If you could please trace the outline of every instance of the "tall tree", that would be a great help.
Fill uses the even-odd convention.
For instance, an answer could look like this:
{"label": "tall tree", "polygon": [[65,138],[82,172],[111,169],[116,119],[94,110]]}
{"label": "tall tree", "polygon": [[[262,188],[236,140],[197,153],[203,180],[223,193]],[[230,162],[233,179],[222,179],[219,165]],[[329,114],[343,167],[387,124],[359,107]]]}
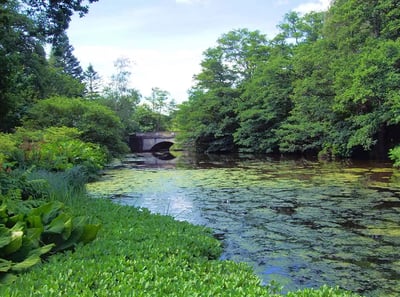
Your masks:
{"label": "tall tree", "polygon": [[87,98],[92,99],[93,99],[99,96],[100,86],[101,82],[101,78],[100,76],[95,70],[92,64],[89,64],[89,65],[83,74],[84,78],[85,88],[86,86],[85,94]]}
{"label": "tall tree", "polygon": [[103,92],[106,99],[106,104],[114,110],[120,118],[125,128],[125,133],[128,134],[134,130],[133,116],[135,109],[141,98],[141,94],[135,89],[129,86],[130,82],[131,73],[129,69],[131,64],[130,60],[126,58],[119,58],[113,63],[116,71],[111,77],[111,83],[105,88]]}
{"label": "tall tree", "polygon": [[[204,53],[204,57],[201,63],[202,69],[200,73],[195,76],[196,84],[190,92],[189,103],[182,106],[183,110],[190,110],[197,109],[197,112],[185,116],[178,113],[176,123],[181,127],[190,127],[194,129],[190,132],[185,134],[188,141],[196,143],[198,150],[213,152],[236,150],[233,135],[238,126],[237,115],[236,111],[239,98],[243,90],[242,87],[246,81],[252,77],[259,61],[266,60],[268,56],[268,50],[266,37],[258,31],[250,31],[246,29],[239,29],[224,34],[218,39],[216,47],[207,49]],[[203,114],[203,118],[198,116]]]}
{"label": "tall tree", "polygon": [[[7,131],[20,124],[20,120],[25,112],[34,101],[59,92],[59,90],[54,91],[54,88],[71,89],[71,81],[63,76],[58,80],[59,73],[54,71],[53,67],[48,68],[45,52],[43,47],[46,41],[53,41],[65,31],[73,13],[77,12],[83,15],[87,12],[88,8],[84,1],[78,0],[55,1],[17,0],[0,1],[0,105],[0,130]],[[62,84],[67,81],[68,86],[59,85],[55,86],[55,80]],[[95,2],[95,0],[87,2]]]}
{"label": "tall tree", "polygon": [[356,155],[373,150],[382,155],[391,145],[392,139],[396,139],[392,120],[393,110],[399,89],[399,81],[398,77],[400,56],[399,50],[400,24],[400,9],[396,0],[378,0],[362,1],[354,0],[348,1],[336,0],[329,11],[325,29],[326,37],[331,47],[332,68],[335,74],[335,95],[334,109],[336,116],[345,128],[347,136],[343,140],[343,149],[349,155]]}
{"label": "tall tree", "polygon": [[291,45],[272,42],[270,46],[270,57],[268,61],[259,63],[254,75],[244,86],[245,90],[240,98],[237,109],[239,126],[234,134],[235,142],[242,150],[263,153],[267,153],[276,152],[278,148],[278,139],[275,134],[276,130],[287,117],[292,107],[292,101],[290,97],[292,93],[294,76],[292,61],[293,50]]}
{"label": "tall tree", "polygon": [[89,4],[99,1],[97,0],[53,0],[49,1],[45,0],[20,0],[25,5],[22,5],[22,12],[34,20],[37,26],[37,30],[42,36],[46,38],[48,42],[52,43],[68,29],[71,18],[74,13],[78,13],[80,17],[82,17],[89,12]]}
{"label": "tall tree", "polygon": [[49,60],[50,65],[56,68],[58,68],[64,73],[80,81],[84,80],[83,79],[83,71],[80,65],[79,60],[75,57],[73,53],[74,49],[72,45],[70,45],[68,35],[63,31],[59,36],[57,36],[53,42]]}
{"label": "tall tree", "polygon": [[43,79],[46,75],[46,60],[41,38],[36,33],[35,23],[28,17],[20,13],[21,7],[19,1],[7,1],[4,3],[0,3],[0,103],[0,130],[7,131],[18,125],[26,107],[33,103],[35,98],[43,95],[43,90],[45,86]]}
{"label": "tall tree", "polygon": [[145,98],[149,103],[152,111],[155,114],[156,118],[156,122],[155,129],[156,131],[160,131],[166,125],[162,125],[162,120],[169,112],[169,102],[171,102],[170,94],[166,91],[159,88],[152,88],[152,92],[150,96]]}

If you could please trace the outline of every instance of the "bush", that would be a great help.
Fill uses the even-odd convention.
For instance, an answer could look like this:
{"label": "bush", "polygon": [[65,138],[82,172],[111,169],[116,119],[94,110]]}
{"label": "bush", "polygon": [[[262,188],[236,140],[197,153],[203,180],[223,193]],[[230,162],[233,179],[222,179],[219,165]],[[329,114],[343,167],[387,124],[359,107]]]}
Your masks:
{"label": "bush", "polygon": [[398,167],[400,167],[400,146],[398,146],[394,148],[389,150],[389,158],[394,162],[393,166]]}
{"label": "bush", "polygon": [[17,145],[17,141],[13,135],[12,134],[0,133],[0,170],[15,165],[11,163],[8,163],[12,158],[18,150]]}
{"label": "bush", "polygon": [[103,167],[107,160],[105,151],[98,145],[82,141],[78,138],[80,133],[76,128],[58,127],[51,127],[44,130],[31,131],[20,127],[15,134],[6,136],[10,139],[8,146],[0,145],[0,152],[3,146],[11,152],[4,156],[3,161],[7,161],[11,164],[24,167],[35,166],[43,169],[57,171],[64,171],[72,168],[78,166],[85,172],[87,176],[92,177]]}
{"label": "bush", "polygon": [[124,142],[123,127],[120,120],[113,110],[96,102],[82,99],[74,99],[62,97],[55,97],[40,101],[31,108],[24,120],[24,126],[33,129],[43,129],[51,127],[60,127],[64,126],[69,127],[76,128],[81,132],[80,139],[84,141],[98,144],[106,148],[113,155],[125,154],[128,150],[128,145]]}

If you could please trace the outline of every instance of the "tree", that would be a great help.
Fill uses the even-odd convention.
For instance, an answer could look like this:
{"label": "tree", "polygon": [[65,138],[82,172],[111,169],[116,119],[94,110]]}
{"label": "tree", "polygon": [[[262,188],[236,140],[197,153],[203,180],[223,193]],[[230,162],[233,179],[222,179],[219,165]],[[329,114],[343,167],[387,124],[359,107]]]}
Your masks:
{"label": "tree", "polygon": [[131,73],[129,70],[131,63],[129,59],[125,58],[119,58],[113,63],[116,69],[116,73],[112,75],[111,82],[108,87],[105,88],[103,92],[106,99],[105,104],[115,111],[120,118],[125,128],[125,133],[128,134],[132,132],[134,128],[134,124],[132,118],[136,107],[140,100],[141,95],[137,90],[129,87]]}
{"label": "tree", "polygon": [[74,48],[70,45],[68,35],[64,32],[57,36],[53,42],[49,60],[49,64],[54,67],[59,69],[65,74],[69,75],[74,78],[81,82],[83,79],[83,71],[77,58],[73,54]]}
{"label": "tree", "polygon": [[[61,90],[69,89],[68,93],[76,93],[76,89],[72,91],[74,83],[68,78],[56,72],[53,67],[49,67],[43,45],[48,41],[54,41],[65,32],[73,12],[84,14],[88,12],[88,6],[83,3],[87,1],[75,0],[57,1],[15,0],[0,1],[0,130],[9,131],[19,124],[24,114],[35,101],[51,94],[59,94]],[[89,4],[97,0],[89,0]],[[69,86],[61,85],[65,83]]]}
{"label": "tree", "polygon": [[22,115],[28,106],[38,97],[42,96],[45,85],[44,80],[46,69],[46,60],[41,38],[36,33],[35,23],[26,16],[20,13],[20,3],[17,1],[9,1],[0,4],[0,102],[1,106],[0,111],[0,130],[8,131],[20,123]]}
{"label": "tree", "polygon": [[82,17],[89,12],[89,4],[99,1],[97,0],[54,0],[50,1],[40,0],[22,0],[17,2],[23,2],[22,9],[22,13],[26,14],[33,20],[34,20],[37,26],[37,32],[41,34],[48,41],[52,43],[68,29],[71,18],[74,13],[78,13],[80,17]]}
{"label": "tree", "polygon": [[400,36],[400,9],[396,0],[353,1],[335,1],[328,13],[325,29],[326,38],[330,45],[331,65],[335,74],[334,87],[336,94],[333,107],[336,116],[342,124],[342,130],[346,131],[346,136],[342,142],[343,149],[347,155],[361,155],[374,150],[380,157],[387,152],[389,148],[394,146],[397,137],[394,131],[399,128],[398,123],[392,122],[395,103],[399,89],[398,71],[400,58],[398,40]]}
{"label": "tree", "polygon": [[[195,143],[199,151],[218,152],[234,151],[236,148],[234,142],[233,134],[238,127],[237,114],[237,105],[245,82],[253,76],[257,63],[268,58],[268,50],[266,38],[258,31],[250,31],[246,29],[240,29],[229,32],[218,39],[216,47],[207,49],[203,54],[204,58],[201,63],[202,69],[200,73],[195,76],[196,84],[192,89],[189,96],[189,103],[181,106],[183,114],[178,110],[176,123],[179,130],[191,128],[193,130],[185,132],[187,142]],[[191,113],[186,112],[191,109]]]}
{"label": "tree", "polygon": [[91,63],[89,65],[85,72],[83,73],[86,90],[85,91],[85,96],[90,99],[93,99],[98,97],[99,96],[100,82],[101,78],[99,74],[95,71]]}
{"label": "tree", "polygon": [[174,101],[170,98],[170,94],[166,91],[156,87],[157,88],[152,88],[151,96],[144,98],[149,102],[149,106],[156,118],[155,131],[160,131],[166,129],[168,125],[167,121],[170,114],[175,105]]}
{"label": "tree", "polygon": [[95,101],[91,101],[78,98],[54,97],[48,99],[42,100],[35,104],[29,111],[24,119],[24,127],[35,129],[42,129],[50,127],[65,127],[77,128],[81,133],[81,140],[99,144],[106,148],[111,155],[116,155],[128,152],[126,143],[124,143],[123,126],[117,115],[109,108]]}
{"label": "tree", "polygon": [[237,106],[239,126],[234,134],[235,142],[241,150],[262,153],[270,153],[278,151],[278,139],[276,131],[284,120],[287,118],[292,108],[292,103],[291,96],[293,89],[292,84],[294,80],[293,63],[292,59],[293,51],[291,45],[277,44],[271,43],[269,60],[258,64],[257,68],[253,76],[244,86],[244,91]]}

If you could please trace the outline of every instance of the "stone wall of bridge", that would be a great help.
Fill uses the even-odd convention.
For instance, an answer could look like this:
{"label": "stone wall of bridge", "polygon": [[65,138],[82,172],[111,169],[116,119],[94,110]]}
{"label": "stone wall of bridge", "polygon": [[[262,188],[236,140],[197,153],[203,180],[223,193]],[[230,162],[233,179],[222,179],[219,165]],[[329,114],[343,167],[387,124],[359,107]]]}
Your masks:
{"label": "stone wall of bridge", "polygon": [[134,133],[129,136],[129,145],[132,152],[147,152],[160,151],[168,150],[170,146],[172,146],[175,142],[176,132],[148,132],[146,133]]}

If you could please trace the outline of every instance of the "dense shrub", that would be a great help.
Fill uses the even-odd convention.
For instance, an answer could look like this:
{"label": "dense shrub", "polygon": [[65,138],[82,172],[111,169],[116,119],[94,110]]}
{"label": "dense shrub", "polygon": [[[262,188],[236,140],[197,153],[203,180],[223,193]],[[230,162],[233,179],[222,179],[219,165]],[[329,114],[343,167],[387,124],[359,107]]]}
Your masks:
{"label": "dense shrub", "polygon": [[400,146],[397,146],[389,151],[389,157],[393,162],[394,160],[394,166],[396,167],[400,167]]}
{"label": "dense shrub", "polygon": [[81,132],[80,139],[89,142],[98,144],[106,148],[112,155],[116,155],[128,152],[127,144],[124,142],[123,129],[121,122],[117,115],[109,108],[94,101],[90,101],[78,98],[74,99],[62,97],[54,97],[52,98],[40,101],[31,108],[24,120],[24,127],[35,129],[42,129],[54,126],[59,127],[63,126],[76,128]]}
{"label": "dense shrub", "polygon": [[0,171],[2,168],[5,169],[13,164],[8,163],[12,158],[17,151],[18,150],[17,145],[17,141],[13,136],[12,134],[0,133]]}
{"label": "dense shrub", "polygon": [[24,167],[35,166],[46,170],[61,171],[67,170],[79,165],[89,177],[95,175],[104,165],[106,161],[106,153],[99,145],[83,141],[78,138],[81,134],[76,128],[58,127],[51,127],[44,130],[39,130],[33,131],[21,128],[13,135],[0,135],[1,139],[9,140],[0,143],[0,155],[3,166],[11,164],[17,166]]}

